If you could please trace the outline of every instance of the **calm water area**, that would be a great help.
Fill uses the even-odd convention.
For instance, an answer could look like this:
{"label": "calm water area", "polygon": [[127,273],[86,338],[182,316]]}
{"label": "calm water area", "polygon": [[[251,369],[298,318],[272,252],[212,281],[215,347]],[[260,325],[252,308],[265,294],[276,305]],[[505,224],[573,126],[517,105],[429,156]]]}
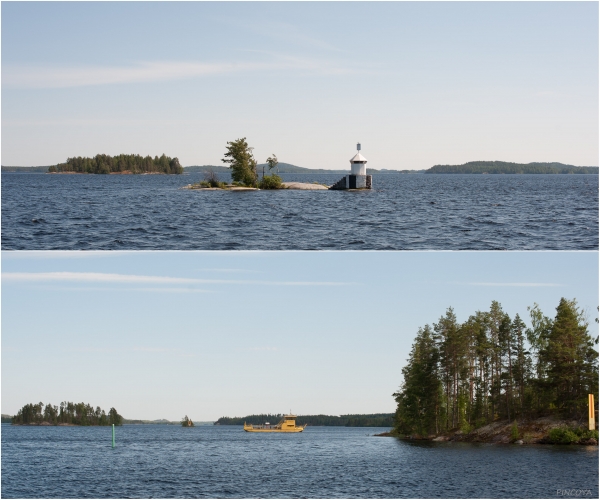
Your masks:
{"label": "calm water area", "polygon": [[246,434],[240,426],[202,426],[193,428],[159,425],[128,425],[116,428],[116,449],[111,449],[111,429],[107,427],[16,427],[2,424],[2,470],[1,493],[3,498],[58,497],[188,497],[244,498],[248,497],[377,498],[436,497],[459,498],[557,498],[557,490],[573,490],[572,495],[561,493],[561,498],[573,496],[598,498],[598,447],[533,445],[529,446],[449,443],[413,442],[372,436],[386,429],[362,428],[308,427],[302,434]]}
{"label": "calm water area", "polygon": [[[598,175],[418,175],[379,174],[373,177],[374,190],[361,192],[317,191],[200,192],[180,189],[186,185],[203,179],[201,172],[174,176],[152,175],[59,175],[4,173],[2,177],[2,249],[77,249],[278,250],[304,249],[325,250],[495,250],[597,250],[599,242],[598,221]],[[331,184],[340,178],[341,174],[281,174],[285,181],[318,182]]]}

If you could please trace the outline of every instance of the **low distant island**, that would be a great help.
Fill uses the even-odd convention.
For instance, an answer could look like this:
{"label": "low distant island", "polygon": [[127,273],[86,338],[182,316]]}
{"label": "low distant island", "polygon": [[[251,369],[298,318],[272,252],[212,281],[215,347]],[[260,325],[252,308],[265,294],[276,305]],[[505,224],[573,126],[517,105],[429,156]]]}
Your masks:
{"label": "low distant island", "polygon": [[[321,414],[317,415],[298,415],[295,422],[299,425],[307,424],[310,426],[333,426],[356,427],[392,427],[394,424],[394,413],[380,413],[378,414],[354,414],[335,416],[325,415]],[[283,414],[260,414],[256,415],[250,415],[243,417],[220,417],[213,425],[243,425],[244,423],[255,425],[261,425],[267,422],[275,422],[283,418]]]}
{"label": "low distant island", "polygon": [[[347,174],[348,170],[340,169],[312,169],[278,161],[275,154],[264,163],[257,163],[250,154],[252,150],[243,138],[229,143],[228,149],[235,143],[237,159],[230,166],[212,165],[197,165],[182,167],[177,158],[171,158],[164,155],[155,157],[135,155],[120,155],[113,157],[106,155],[97,155],[92,158],[76,157],[67,159],[65,163],[49,166],[1,166],[1,172],[24,173],[54,173],[73,174],[78,173],[101,174],[166,174],[203,173],[210,176],[209,181],[210,186],[200,183],[194,184],[195,188],[207,187],[216,188],[211,178],[218,180],[218,174],[232,174],[233,179],[235,169],[241,166],[240,175],[235,174],[234,182],[240,185],[257,188],[262,178],[267,178],[260,189],[285,188],[279,174]],[[599,174],[599,166],[577,166],[553,162],[534,162],[525,164],[500,161],[473,161],[458,165],[436,165],[428,169],[414,170],[380,169],[366,168],[367,175],[430,174]],[[243,141],[242,147],[238,148],[238,141]],[[228,184],[233,186],[237,184],[221,183],[223,186]]]}
{"label": "low distant island", "polygon": [[99,154],[92,158],[86,157],[76,157],[68,158],[66,162],[48,167],[47,173],[64,174],[183,174],[183,168],[180,164],[178,158],[171,158],[165,155],[152,157],[150,156],[143,157],[139,155],[129,154],[131,155],[124,154],[112,157],[111,155]]}
{"label": "low distant island", "polygon": [[[83,403],[61,402],[60,406],[56,406],[51,404],[44,404],[42,402],[35,404],[27,404],[20,409],[16,415],[10,418],[10,422],[14,425],[49,426],[99,426],[122,425],[123,419],[114,407],[107,413],[99,407],[94,408],[91,405]],[[3,414],[3,423],[7,419]]]}
{"label": "low distant island", "polygon": [[426,174],[599,174],[599,166],[581,167],[554,162],[536,162],[525,164],[497,161],[474,161],[459,165],[436,165],[423,172]]}
{"label": "low distant island", "polygon": [[[276,169],[276,174],[328,174],[343,175],[348,173],[348,169],[319,169],[303,167],[283,162],[278,162]],[[231,172],[230,168],[217,165],[194,165],[184,167],[184,173],[203,173],[211,171],[224,174]],[[411,170],[381,169],[367,168],[366,173],[370,175],[375,174],[422,174],[426,170]],[[268,171],[269,165],[266,163],[260,163],[256,165],[259,173],[263,170]],[[2,167],[5,168],[27,168],[25,167]]]}

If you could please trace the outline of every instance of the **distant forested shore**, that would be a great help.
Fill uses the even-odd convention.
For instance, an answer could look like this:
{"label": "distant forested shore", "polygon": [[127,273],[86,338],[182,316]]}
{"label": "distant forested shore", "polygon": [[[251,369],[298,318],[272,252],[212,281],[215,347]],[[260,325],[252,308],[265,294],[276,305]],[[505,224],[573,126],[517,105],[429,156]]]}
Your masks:
{"label": "distant forested shore", "polygon": [[48,167],[47,173],[71,173],[94,174],[141,174],[145,173],[166,174],[179,174],[183,173],[183,168],[180,164],[178,158],[172,158],[165,155],[152,157],[150,156],[143,157],[139,155],[128,155],[124,154],[112,157],[104,154],[98,154],[92,158],[86,157],[76,157],[68,158],[66,162]]}
{"label": "distant forested shore", "polygon": [[[347,174],[350,169],[337,169],[333,170],[323,169],[317,169],[302,167],[283,162],[278,162],[277,167],[277,173],[310,174],[331,174],[340,175]],[[215,173],[231,173],[231,168],[217,165],[195,165],[184,167],[184,172],[198,172],[203,173],[211,171]],[[415,174],[424,173],[424,170],[407,170],[377,169],[367,168],[367,174]],[[257,164],[257,170],[260,175],[263,170],[268,171],[268,164]]]}
{"label": "distant forested shore", "polygon": [[549,163],[537,162],[525,164],[497,161],[476,161],[458,165],[436,165],[423,173],[428,174],[599,174],[599,167],[580,167],[553,162]]}
{"label": "distant forested shore", "polygon": [[54,406],[51,404],[44,404],[42,402],[35,404],[27,404],[20,409],[16,415],[12,417],[11,422],[14,425],[67,425],[90,426],[122,425],[124,419],[118,413],[115,408],[111,408],[107,413],[98,406],[94,409],[91,405],[83,403],[61,402],[60,406]]}
{"label": "distant forested shore", "polygon": [[[296,421],[297,425],[322,426],[368,427],[392,427],[394,424],[394,413],[388,414],[353,414],[337,416],[323,415],[301,415],[297,416]],[[245,417],[220,417],[213,425],[243,425],[244,423],[256,425],[264,424],[265,422],[276,423],[283,418],[283,414],[260,414],[256,415],[249,415]]]}
{"label": "distant forested shore", "polygon": [[[230,167],[218,165],[197,165],[182,167],[177,158],[171,158],[164,155],[155,157],[135,155],[121,155],[113,157],[106,155],[97,155],[91,158],[74,157],[59,165],[24,167],[16,166],[1,166],[1,172],[28,173],[63,173],[130,174],[151,173],[172,174],[213,172],[218,175],[231,173]],[[599,174],[599,167],[594,166],[581,167],[554,162],[536,162],[525,164],[497,161],[475,161],[459,165],[437,165],[425,170],[403,170],[367,168],[367,174],[526,174]],[[309,174],[347,174],[349,169],[340,169],[332,170],[307,168],[281,162],[277,166],[278,173]],[[258,175],[268,168],[268,164],[257,164]]]}

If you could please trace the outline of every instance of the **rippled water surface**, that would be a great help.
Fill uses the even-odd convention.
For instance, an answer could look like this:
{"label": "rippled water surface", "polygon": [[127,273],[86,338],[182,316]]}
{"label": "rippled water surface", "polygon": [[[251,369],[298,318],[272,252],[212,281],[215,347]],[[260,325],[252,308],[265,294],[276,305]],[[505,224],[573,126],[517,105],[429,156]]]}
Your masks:
{"label": "rippled water surface", "polygon": [[589,490],[588,498],[598,498],[598,447],[556,446],[478,445],[454,443],[418,443],[371,436],[384,429],[362,428],[309,427],[304,433],[290,435],[274,434],[262,435],[245,433],[239,426],[182,428],[177,426],[131,425],[116,428],[117,448],[110,448],[111,428],[45,427],[12,427],[4,423],[2,427],[2,471],[1,492],[3,498],[30,497],[312,497],[320,498],[341,497],[389,498],[396,497],[429,497],[548,498],[557,496],[557,490]]}
{"label": "rippled water surface", "polygon": [[[185,185],[203,179],[200,173],[177,176],[59,175],[4,173],[2,177],[2,249],[376,249],[478,249],[598,249],[598,175],[376,175],[373,179],[375,190],[362,192],[317,191],[200,192],[181,189]],[[284,180],[332,183],[341,175],[283,174]]]}

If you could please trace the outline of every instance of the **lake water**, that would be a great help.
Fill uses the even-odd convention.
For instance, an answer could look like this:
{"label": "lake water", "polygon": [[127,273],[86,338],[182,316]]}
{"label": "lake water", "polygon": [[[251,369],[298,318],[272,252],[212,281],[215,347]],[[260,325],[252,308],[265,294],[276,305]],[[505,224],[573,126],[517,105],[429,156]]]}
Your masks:
{"label": "lake water", "polygon": [[[301,249],[328,250],[459,250],[463,249],[484,250],[598,249],[598,175],[374,175],[374,190],[357,192],[319,191],[200,192],[180,189],[185,185],[203,179],[203,174],[126,176],[18,174],[4,173],[2,177],[2,249],[179,249],[228,250],[235,249],[278,250]],[[283,180],[332,183],[340,178],[340,174],[282,174]]]}
{"label": "lake water", "polygon": [[[111,428],[49,427],[14,427],[2,424],[2,470],[1,493],[3,498],[27,497],[189,497],[244,498],[248,497],[377,498],[435,497],[540,498],[565,497],[598,498],[598,447],[534,445],[530,446],[451,443],[409,442],[371,435],[386,429],[360,428],[308,427],[302,434],[247,434],[238,426],[207,426],[191,428],[155,425],[129,425],[116,428],[116,449],[111,449]],[[557,495],[557,490],[569,490],[569,494]]]}

